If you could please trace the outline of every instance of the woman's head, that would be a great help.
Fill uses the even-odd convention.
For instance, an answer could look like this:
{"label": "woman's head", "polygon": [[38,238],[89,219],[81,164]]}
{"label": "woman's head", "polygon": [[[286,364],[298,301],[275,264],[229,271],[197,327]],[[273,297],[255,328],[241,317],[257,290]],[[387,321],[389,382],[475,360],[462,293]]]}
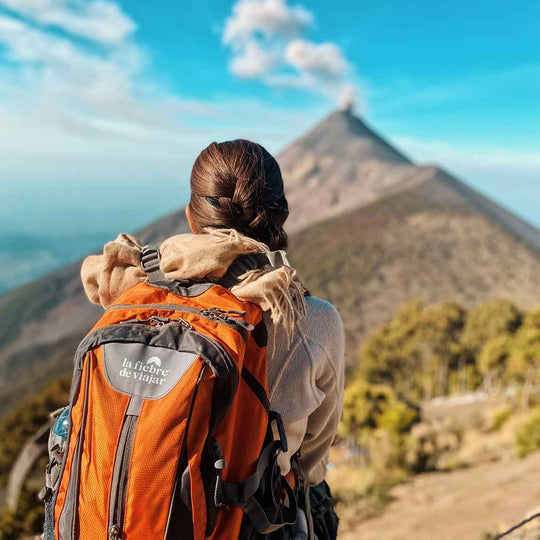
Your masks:
{"label": "woman's head", "polygon": [[205,227],[234,229],[250,237],[267,244],[271,250],[284,249],[287,244],[287,235],[283,229],[283,225],[288,216],[288,205],[285,197],[282,177],[278,163],[261,145],[245,140],[235,140],[221,143],[212,143],[200,153],[193,166],[191,177],[191,197],[187,212],[191,227],[196,232],[201,232]]}

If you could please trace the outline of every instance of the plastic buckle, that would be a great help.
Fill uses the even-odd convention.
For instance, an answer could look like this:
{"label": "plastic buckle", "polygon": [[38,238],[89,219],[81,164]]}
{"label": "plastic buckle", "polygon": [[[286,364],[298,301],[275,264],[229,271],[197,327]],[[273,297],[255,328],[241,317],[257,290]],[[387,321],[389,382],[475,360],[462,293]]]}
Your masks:
{"label": "plastic buckle", "polygon": [[279,437],[281,444],[281,451],[285,453],[288,451],[288,443],[283,422],[280,414],[275,411],[269,411],[269,417],[270,423],[275,422],[277,427]]}
{"label": "plastic buckle", "polygon": [[150,273],[160,269],[160,251],[156,248],[147,245],[141,248],[140,255],[140,263],[142,268],[146,273]]}
{"label": "plastic buckle", "polygon": [[275,251],[269,251],[265,253],[266,256],[271,266],[275,268],[285,266],[291,266],[287,258],[286,254],[284,250],[277,250]]}

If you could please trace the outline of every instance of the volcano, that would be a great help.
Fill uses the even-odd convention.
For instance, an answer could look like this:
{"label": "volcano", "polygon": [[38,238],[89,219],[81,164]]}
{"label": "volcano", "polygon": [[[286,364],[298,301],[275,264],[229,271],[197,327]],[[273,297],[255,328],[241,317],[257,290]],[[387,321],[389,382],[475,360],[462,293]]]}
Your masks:
{"label": "volcano", "polygon": [[[358,347],[366,333],[389,319],[401,303],[413,299],[429,303],[451,300],[469,306],[494,298],[508,298],[524,309],[540,303],[540,231],[437,166],[417,166],[350,111],[335,111],[278,155],[290,207],[290,217],[287,226],[290,238],[289,257],[312,292],[335,303],[345,322],[349,365],[358,361]],[[86,301],[79,278],[80,262],[0,296],[0,311],[3,323],[0,332],[0,415],[26,395],[38,390],[52,378],[71,370],[73,353],[78,342],[99,315],[100,309]],[[168,236],[189,230],[183,209],[161,219],[137,234],[144,243],[155,243]]]}

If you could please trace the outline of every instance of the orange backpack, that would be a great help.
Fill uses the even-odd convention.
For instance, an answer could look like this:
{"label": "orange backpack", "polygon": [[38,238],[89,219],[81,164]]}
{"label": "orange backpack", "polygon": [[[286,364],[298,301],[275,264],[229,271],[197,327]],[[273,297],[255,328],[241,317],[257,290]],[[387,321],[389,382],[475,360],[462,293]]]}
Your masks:
{"label": "orange backpack", "polygon": [[[55,540],[229,539],[249,537],[255,534],[267,535],[296,522],[296,492],[280,472],[276,462],[279,452],[286,449],[286,439],[279,415],[270,411],[267,384],[266,331],[259,306],[238,300],[226,287],[216,284],[165,280],[159,269],[159,251],[143,247],[141,263],[149,278],[124,293],[110,306],[76,350],[66,441],[55,446],[56,458],[49,464],[47,494]],[[280,437],[274,440],[272,425]]]}

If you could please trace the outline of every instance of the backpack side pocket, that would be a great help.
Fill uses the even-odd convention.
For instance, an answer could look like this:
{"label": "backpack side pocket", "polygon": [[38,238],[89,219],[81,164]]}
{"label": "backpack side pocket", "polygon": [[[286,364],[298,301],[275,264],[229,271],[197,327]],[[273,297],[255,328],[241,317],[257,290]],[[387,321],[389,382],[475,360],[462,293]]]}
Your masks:
{"label": "backpack side pocket", "polygon": [[50,431],[48,442],[48,452],[49,460],[46,468],[45,485],[39,496],[45,504],[45,510],[44,529],[43,540],[55,540],[53,515],[54,505],[54,495],[58,487],[62,467],[67,444],[67,437],[69,429],[69,405],[51,413],[51,418],[55,421]]}

